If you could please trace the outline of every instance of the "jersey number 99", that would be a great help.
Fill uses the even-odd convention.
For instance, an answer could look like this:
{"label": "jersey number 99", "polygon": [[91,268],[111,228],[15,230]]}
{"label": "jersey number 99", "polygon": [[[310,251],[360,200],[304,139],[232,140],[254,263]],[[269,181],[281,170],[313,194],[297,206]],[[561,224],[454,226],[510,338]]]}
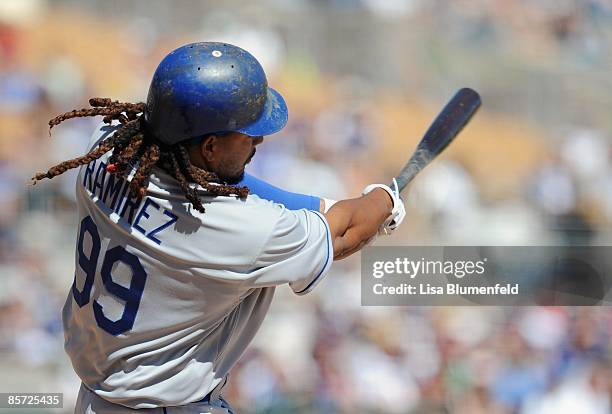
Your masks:
{"label": "jersey number 99", "polygon": [[[121,318],[114,321],[108,318],[104,314],[103,306],[95,299],[92,306],[97,325],[110,334],[116,336],[132,329],[140,303],[146,280],[147,275],[138,257],[126,251],[123,246],[115,246],[105,252],[100,271],[101,280],[107,292],[126,303]],[[82,307],[89,303],[101,247],[100,238],[97,227],[89,215],[81,221],[77,245],[78,261],[79,267],[83,270],[85,277],[82,290],[77,289],[77,274],[72,285],[72,294],[77,304]],[[113,281],[112,271],[115,264],[120,262],[124,264],[131,270],[131,279],[129,289]],[[91,250],[88,256],[84,251],[84,245],[85,233],[89,233],[91,240]]]}

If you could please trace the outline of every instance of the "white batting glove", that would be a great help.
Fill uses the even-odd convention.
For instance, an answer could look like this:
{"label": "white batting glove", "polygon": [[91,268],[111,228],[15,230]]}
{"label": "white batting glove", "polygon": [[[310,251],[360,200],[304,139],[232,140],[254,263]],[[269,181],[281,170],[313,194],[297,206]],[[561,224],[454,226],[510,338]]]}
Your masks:
{"label": "white batting glove", "polygon": [[378,231],[378,235],[390,235],[402,222],[406,214],[405,207],[402,199],[401,198],[395,177],[393,180],[393,189],[386,185],[382,184],[370,184],[363,190],[362,194],[365,195],[377,188],[381,188],[389,194],[393,202],[393,207],[390,216],[381,225]]}

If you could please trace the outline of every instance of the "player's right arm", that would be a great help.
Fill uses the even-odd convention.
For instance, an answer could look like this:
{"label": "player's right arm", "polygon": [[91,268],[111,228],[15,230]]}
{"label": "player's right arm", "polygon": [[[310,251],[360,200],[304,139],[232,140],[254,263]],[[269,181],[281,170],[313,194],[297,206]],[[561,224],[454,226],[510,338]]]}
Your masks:
{"label": "player's right arm", "polygon": [[362,197],[338,201],[325,215],[329,225],[333,244],[334,260],[340,260],[350,255],[365,246],[370,239],[376,235],[380,227],[391,214],[393,206],[393,201],[388,193],[381,188],[377,188]]}

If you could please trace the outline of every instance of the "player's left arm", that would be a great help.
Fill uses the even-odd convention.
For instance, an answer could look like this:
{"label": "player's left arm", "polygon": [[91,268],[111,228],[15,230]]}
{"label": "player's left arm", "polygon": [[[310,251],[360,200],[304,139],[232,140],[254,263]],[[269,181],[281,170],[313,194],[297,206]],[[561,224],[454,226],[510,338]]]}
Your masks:
{"label": "player's left arm", "polygon": [[250,193],[256,195],[263,199],[269,200],[283,205],[290,210],[295,210],[306,209],[312,211],[324,212],[331,207],[331,201],[320,197],[287,191],[278,187],[272,185],[247,173],[245,173],[242,181],[237,185],[249,187]]}
{"label": "player's left arm", "polygon": [[325,215],[329,225],[333,243],[334,259],[340,260],[351,255],[365,246],[369,245],[375,238],[377,234],[390,235],[402,222],[405,216],[405,207],[395,180],[392,188],[383,184],[371,184],[364,189],[362,197],[338,201]]}

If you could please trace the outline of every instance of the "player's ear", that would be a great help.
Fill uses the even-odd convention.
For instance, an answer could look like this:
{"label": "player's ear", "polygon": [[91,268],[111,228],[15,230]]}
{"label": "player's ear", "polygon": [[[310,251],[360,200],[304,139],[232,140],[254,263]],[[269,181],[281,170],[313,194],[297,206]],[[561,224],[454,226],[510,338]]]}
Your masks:
{"label": "player's ear", "polygon": [[210,162],[215,156],[215,151],[218,144],[218,135],[212,134],[204,138],[199,145],[200,153],[206,162]]}

